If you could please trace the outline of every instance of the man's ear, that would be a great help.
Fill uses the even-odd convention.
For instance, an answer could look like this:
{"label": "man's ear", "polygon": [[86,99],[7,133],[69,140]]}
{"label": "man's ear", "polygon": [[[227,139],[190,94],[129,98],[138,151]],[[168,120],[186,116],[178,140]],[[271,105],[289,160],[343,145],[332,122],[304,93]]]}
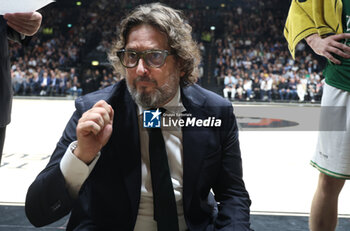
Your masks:
{"label": "man's ear", "polygon": [[[179,58],[177,64],[178,64],[178,68],[181,70],[184,65],[184,60]],[[185,71],[181,71],[180,73],[180,77],[183,77],[185,75]]]}

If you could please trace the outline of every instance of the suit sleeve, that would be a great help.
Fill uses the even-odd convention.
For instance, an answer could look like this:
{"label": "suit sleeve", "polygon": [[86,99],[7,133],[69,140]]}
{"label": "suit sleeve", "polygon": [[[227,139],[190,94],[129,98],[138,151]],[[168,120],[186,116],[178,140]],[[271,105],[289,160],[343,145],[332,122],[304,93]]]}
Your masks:
{"label": "suit sleeve", "polygon": [[219,176],[217,181],[213,188],[215,195],[215,199],[218,203],[218,214],[214,225],[216,230],[224,231],[224,230],[247,231],[251,230],[249,221],[250,217],[250,208],[251,202],[243,181],[241,153],[240,150],[238,136],[238,129],[232,106],[230,106],[228,110],[227,119],[223,124],[224,128],[222,132],[223,139],[222,150],[223,150],[222,157],[222,164]]}
{"label": "suit sleeve", "polygon": [[81,114],[76,110],[67,125],[54,151],[48,164],[42,172],[41,172],[30,186],[27,193],[25,205],[25,211],[29,220],[33,225],[38,227],[47,225],[58,220],[66,215],[71,211],[74,200],[69,194],[64,177],[60,169],[60,162],[70,143],[76,139],[76,125]]}

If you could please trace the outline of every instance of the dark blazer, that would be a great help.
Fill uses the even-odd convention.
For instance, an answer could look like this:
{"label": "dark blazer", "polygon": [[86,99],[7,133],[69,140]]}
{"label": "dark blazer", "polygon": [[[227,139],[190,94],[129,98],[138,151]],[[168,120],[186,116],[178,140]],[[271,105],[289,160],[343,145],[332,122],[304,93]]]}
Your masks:
{"label": "dark blazer", "polygon": [[1,110],[0,117],[0,127],[5,127],[10,121],[11,104],[12,96],[12,90],[10,72],[10,63],[8,46],[7,25],[5,20],[0,15],[0,112]]}
{"label": "dark blazer", "polygon": [[10,118],[12,101],[12,88],[10,72],[10,61],[8,43],[8,39],[18,42],[22,42],[21,38],[19,33],[15,31],[11,28],[7,26],[6,21],[1,15],[0,17],[0,127],[4,127],[10,122]]}
{"label": "dark blazer", "polygon": [[[141,178],[141,159],[136,106],[126,87],[126,83],[123,79],[118,84],[76,99],[76,109],[65,130],[47,166],[37,177],[28,190],[25,207],[27,216],[31,223],[36,226],[44,226],[61,218],[71,212],[67,230],[133,230],[136,220],[140,198]],[[183,127],[183,204],[185,219],[189,230],[226,230],[243,231],[250,230],[249,217],[250,200],[242,179],[242,168],[237,125],[233,112],[232,105],[221,97],[196,85],[181,88],[182,101],[187,112],[198,118],[216,117],[222,119],[222,128]],[[100,99],[106,100],[114,109],[115,113],[112,136],[107,144],[101,151],[101,155],[95,167],[83,185],[76,200],[71,198],[65,186],[65,181],[59,166],[60,161],[70,143],[76,139],[76,125],[83,112],[89,109]],[[211,188],[216,198],[210,193]]]}

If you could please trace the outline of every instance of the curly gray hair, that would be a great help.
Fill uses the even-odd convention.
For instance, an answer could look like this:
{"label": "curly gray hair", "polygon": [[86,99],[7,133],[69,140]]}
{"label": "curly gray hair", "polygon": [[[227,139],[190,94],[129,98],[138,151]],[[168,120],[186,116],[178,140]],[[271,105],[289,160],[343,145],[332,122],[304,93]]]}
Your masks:
{"label": "curly gray hair", "polygon": [[198,46],[191,36],[192,28],[185,20],[182,12],[169,7],[160,3],[152,3],[150,4],[140,5],[133,10],[121,23],[121,28],[119,38],[115,41],[111,50],[108,55],[110,61],[117,71],[125,75],[125,70],[116,54],[116,51],[125,48],[127,37],[131,29],[136,26],[142,24],[148,24],[155,27],[167,35],[169,45],[175,54],[181,61],[181,72],[184,72],[184,76],[180,80],[180,84],[184,86],[195,83],[198,77],[198,66],[200,62],[200,54]]}

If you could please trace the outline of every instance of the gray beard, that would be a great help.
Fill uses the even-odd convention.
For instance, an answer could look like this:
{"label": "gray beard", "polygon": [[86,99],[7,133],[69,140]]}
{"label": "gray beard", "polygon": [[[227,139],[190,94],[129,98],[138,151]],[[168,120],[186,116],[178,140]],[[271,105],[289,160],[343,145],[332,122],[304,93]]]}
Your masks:
{"label": "gray beard", "polygon": [[[173,75],[169,76],[169,81],[164,84],[164,85],[160,87],[157,85],[153,92],[149,93],[146,93],[143,88],[140,92],[137,91],[136,86],[136,82],[140,80],[149,77],[143,77],[139,76],[134,80],[132,85],[130,85],[126,80],[128,90],[131,95],[132,99],[139,105],[144,108],[158,108],[163,105],[167,102],[173,97],[174,97],[177,91],[178,85],[179,87],[179,79],[176,75]],[[152,82],[156,83],[157,84],[154,80],[148,80]]]}

